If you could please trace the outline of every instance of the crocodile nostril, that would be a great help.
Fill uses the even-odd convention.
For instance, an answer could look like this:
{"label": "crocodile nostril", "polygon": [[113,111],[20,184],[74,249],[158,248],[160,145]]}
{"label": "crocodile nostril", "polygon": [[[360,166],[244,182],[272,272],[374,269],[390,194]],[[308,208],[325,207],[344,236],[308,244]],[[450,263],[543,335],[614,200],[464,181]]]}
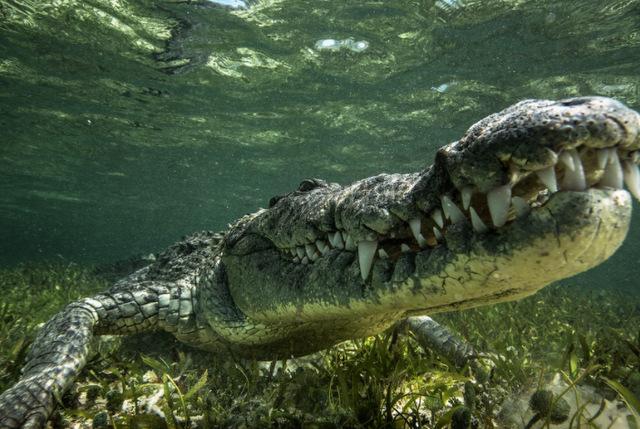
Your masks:
{"label": "crocodile nostril", "polygon": [[562,106],[576,106],[584,104],[589,102],[593,98],[585,97],[575,97],[577,98],[573,98],[561,101]]}

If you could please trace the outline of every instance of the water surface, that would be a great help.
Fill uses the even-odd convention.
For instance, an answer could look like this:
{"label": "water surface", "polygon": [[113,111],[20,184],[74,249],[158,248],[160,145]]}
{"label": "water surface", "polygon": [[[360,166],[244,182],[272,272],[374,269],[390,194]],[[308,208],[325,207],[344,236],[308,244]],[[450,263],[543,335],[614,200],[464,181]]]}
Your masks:
{"label": "water surface", "polygon": [[[229,7],[209,1],[0,0],[0,266],[42,259],[61,259],[80,262],[103,262],[156,251],[197,229],[221,229],[237,217],[265,205],[271,196],[292,190],[303,177],[319,177],[343,183],[377,173],[417,171],[430,163],[437,148],[458,138],[470,124],[523,98],[555,98],[592,94],[612,96],[640,110],[640,1],[504,1],[424,0],[351,2],[307,0],[220,1]],[[623,249],[610,262],[581,280],[586,283],[631,286],[640,269],[640,233],[637,221]],[[318,49],[317,42],[324,39],[347,40],[367,42],[364,51]]]}

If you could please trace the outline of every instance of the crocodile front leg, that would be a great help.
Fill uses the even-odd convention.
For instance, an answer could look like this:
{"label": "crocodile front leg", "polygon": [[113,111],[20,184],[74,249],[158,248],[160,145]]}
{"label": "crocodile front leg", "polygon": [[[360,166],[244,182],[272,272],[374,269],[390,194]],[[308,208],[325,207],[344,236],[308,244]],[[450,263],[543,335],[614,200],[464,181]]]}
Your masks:
{"label": "crocodile front leg", "polygon": [[85,365],[93,336],[104,334],[128,334],[157,329],[165,329],[186,335],[196,330],[192,299],[193,287],[153,282],[141,282],[127,289],[120,288],[72,303],[46,323],[31,346],[21,378],[18,383],[0,395],[0,429],[39,428],[43,427],[57,402]]}
{"label": "crocodile front leg", "polygon": [[471,427],[471,414],[475,406],[477,387],[484,388],[489,380],[489,371],[493,367],[493,363],[475,350],[473,346],[449,329],[427,316],[416,316],[407,318],[397,323],[400,332],[410,333],[423,348],[432,350],[449,361],[458,368],[462,368],[468,365],[477,383],[466,382],[464,388],[464,407],[457,409],[452,416],[452,421],[458,421],[457,426],[452,423],[452,427]]}
{"label": "crocodile front leg", "polygon": [[406,319],[400,322],[400,327],[409,331],[420,345],[426,349],[431,349],[448,360],[459,368],[463,367],[471,360],[478,356],[472,345],[465,341],[448,328],[440,324],[428,316],[414,316]]}
{"label": "crocodile front leg", "polygon": [[474,375],[478,381],[483,382],[489,377],[489,371],[493,365],[490,359],[487,359],[485,355],[476,351],[474,347],[447,327],[440,324],[428,316],[416,316],[407,318],[397,323],[401,332],[409,332],[422,347],[434,351],[445,358],[458,368],[462,368],[468,364]]}

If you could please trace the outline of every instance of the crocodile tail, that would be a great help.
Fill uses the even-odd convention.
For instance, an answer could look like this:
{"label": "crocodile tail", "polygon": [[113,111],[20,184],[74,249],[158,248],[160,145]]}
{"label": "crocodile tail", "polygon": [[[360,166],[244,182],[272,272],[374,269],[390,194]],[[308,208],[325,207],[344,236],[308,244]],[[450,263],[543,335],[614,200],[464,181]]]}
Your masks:
{"label": "crocodile tail", "polygon": [[90,346],[94,335],[110,334],[114,335],[134,333],[162,328],[190,325],[194,319],[191,300],[192,288],[154,282],[141,282],[128,290],[115,288],[108,292],[74,302],[70,304],[46,323],[37,336],[29,351],[21,379],[12,387],[0,394],[0,429],[33,428],[43,427],[59,399],[75,379],[84,366],[90,353]]}

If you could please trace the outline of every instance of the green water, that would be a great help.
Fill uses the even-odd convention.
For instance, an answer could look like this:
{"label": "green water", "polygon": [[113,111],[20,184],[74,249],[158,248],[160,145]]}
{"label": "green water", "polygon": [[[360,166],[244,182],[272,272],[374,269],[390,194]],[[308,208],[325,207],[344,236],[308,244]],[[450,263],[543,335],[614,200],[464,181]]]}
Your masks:
{"label": "green water", "polygon": [[[472,123],[523,98],[552,98],[595,94],[615,97],[640,110],[640,1],[479,1],[463,0],[431,1],[248,1],[247,8],[222,7],[211,2],[95,0],[0,0],[0,266],[48,258],[82,262],[103,262],[160,250],[181,236],[200,229],[221,229],[237,217],[265,205],[271,196],[291,190],[304,177],[319,177],[343,183],[377,173],[414,171],[429,165],[438,147],[458,138]],[[587,282],[632,286],[640,271],[638,214],[624,248],[608,263],[583,278]],[[364,52],[316,50],[318,39],[349,39],[369,42]]]}

